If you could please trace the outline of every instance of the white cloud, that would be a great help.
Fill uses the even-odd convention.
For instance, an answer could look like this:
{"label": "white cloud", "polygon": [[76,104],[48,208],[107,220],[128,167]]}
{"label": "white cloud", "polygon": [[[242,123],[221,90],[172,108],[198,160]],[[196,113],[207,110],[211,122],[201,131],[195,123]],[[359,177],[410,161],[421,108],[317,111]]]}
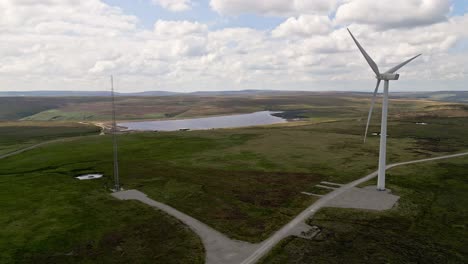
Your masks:
{"label": "white cloud", "polygon": [[182,21],[172,21],[158,20],[154,26],[154,31],[157,35],[166,36],[181,36],[195,34],[206,34],[208,30],[207,25],[196,22]]}
{"label": "white cloud", "polygon": [[[124,14],[122,10],[105,4],[98,0],[45,0],[40,2],[29,0],[0,0],[0,88],[4,90],[47,89],[89,89],[100,90],[108,88],[108,74],[115,74],[119,91],[152,90],[217,90],[255,88],[300,89],[345,89],[368,88],[351,85],[372,81],[372,73],[342,25],[326,16],[317,14],[303,14],[287,19],[274,30],[258,30],[250,28],[228,28],[212,30],[207,24],[194,21],[177,21],[157,20],[152,29],[138,28],[138,18]],[[451,89],[451,84],[462,84],[468,82],[468,49],[468,14],[448,18],[438,23],[409,27],[388,27],[384,30],[378,29],[374,24],[355,21],[348,26],[384,71],[416,53],[423,53],[423,57],[418,59],[402,70],[402,80],[396,87],[419,82],[433,83],[440,88]],[[292,12],[290,7],[284,14]]]}
{"label": "white cloud", "polygon": [[245,13],[250,13],[264,15],[271,15],[286,16],[302,14],[318,14],[316,13],[326,14],[332,11],[336,7],[337,0],[316,0],[312,1],[308,0],[211,0],[210,5],[212,9],[221,14],[226,15],[237,15]]}
{"label": "white cloud", "polygon": [[116,65],[115,61],[110,61],[106,60],[104,61],[97,61],[93,67],[89,70],[89,72],[94,73],[101,73],[109,71],[115,69],[117,65]]}
{"label": "white cloud", "polygon": [[305,37],[310,36],[316,34],[324,34],[329,33],[332,29],[332,24],[328,16],[306,15],[302,15],[297,18],[292,17],[288,19],[272,31],[272,35],[275,37],[283,37],[300,36]]}
{"label": "white cloud", "polygon": [[192,4],[191,0],[152,0],[153,3],[159,5],[164,8],[174,12],[178,12],[185,11],[191,9]]}
{"label": "white cloud", "polygon": [[17,75],[26,78],[48,78],[55,75],[59,76],[63,75],[84,76],[89,65],[93,65],[95,60],[111,52],[116,48],[112,45],[104,46],[114,39],[118,39],[136,30],[137,19],[132,16],[124,15],[120,9],[106,5],[98,0],[49,0],[45,1],[15,0],[0,0],[0,29],[2,42],[0,55],[6,47],[7,54],[0,65],[0,72],[15,79]]}
{"label": "white cloud", "polygon": [[397,0],[387,1],[365,0],[347,0],[344,4],[339,7],[336,13],[336,21],[341,24],[350,23],[358,23],[374,25],[380,28],[389,28],[412,27],[437,23],[446,20],[451,8],[451,0]]}

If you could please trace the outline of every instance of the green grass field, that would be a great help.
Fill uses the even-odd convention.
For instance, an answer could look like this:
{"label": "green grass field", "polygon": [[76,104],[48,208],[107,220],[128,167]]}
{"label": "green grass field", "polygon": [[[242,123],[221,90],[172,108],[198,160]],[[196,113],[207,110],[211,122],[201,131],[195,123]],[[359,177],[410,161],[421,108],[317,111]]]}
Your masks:
{"label": "green grass field", "polygon": [[[203,248],[200,240],[186,227],[175,219],[136,202],[121,202],[110,197],[103,181],[80,181],[52,172],[28,170],[26,165],[26,171],[16,174],[0,169],[0,185],[3,190],[0,195],[1,212],[0,221],[3,227],[0,233],[0,263],[145,263],[149,262],[164,263],[204,263]],[[76,123],[52,122],[2,122],[0,126],[0,155],[41,142],[55,139],[94,135],[99,133],[100,128]]]}
{"label": "green grass field", "polygon": [[[361,98],[336,98],[327,102],[326,97],[301,98],[295,100],[291,98],[254,98],[257,102],[228,99],[220,104],[217,111],[202,111],[197,100],[193,109],[173,116],[213,114],[222,111],[252,111],[253,107],[274,110],[280,105],[291,112],[285,112],[290,119],[302,115],[306,122],[264,127],[201,131],[156,133],[135,133],[118,135],[121,179],[125,189],[134,188],[144,192],[154,199],[167,204],[202,221],[233,238],[254,242],[262,241],[317,199],[299,193],[310,190],[322,180],[344,183],[363,176],[376,169],[379,137],[371,136],[366,144],[361,143],[368,101]],[[158,263],[170,263],[171,256],[180,256],[181,263],[203,262],[203,248],[195,235],[178,222],[157,211],[137,203],[116,201],[110,197],[108,189],[112,184],[112,148],[110,136],[92,136],[43,146],[0,161],[0,188],[7,191],[1,193],[3,207],[0,224],[9,228],[0,230],[0,251],[9,262],[115,262],[117,254],[125,255],[127,263],[136,258],[142,262],[148,259]],[[442,114],[434,115],[430,107],[440,103],[398,100],[392,103],[391,118],[389,124],[388,157],[391,163],[450,153],[468,149],[468,118],[451,108]],[[83,134],[96,134],[99,128],[83,126],[83,131],[76,128],[66,130],[49,128],[42,139]],[[18,127],[0,132],[11,136],[6,142],[18,146],[34,132],[15,134],[22,129]],[[104,173],[104,179],[82,183],[72,178],[84,173]],[[370,132],[378,131],[378,115],[376,113]],[[427,121],[425,126],[414,124]]]}
{"label": "green grass field", "polygon": [[388,172],[387,187],[391,189],[401,197],[397,207],[387,211],[381,212],[348,209],[324,208],[308,221],[310,225],[317,225],[323,230],[320,234],[311,240],[294,237],[287,238],[266,257],[261,263],[397,263],[468,263],[468,251],[466,246],[468,242],[467,216],[468,212],[468,180],[467,176],[468,166],[468,158],[464,157],[440,162],[406,166],[393,169]]}
{"label": "green grass field", "polygon": [[4,154],[42,142],[54,139],[99,134],[100,128],[95,126],[76,123],[52,122],[0,122],[0,155]]}
{"label": "green grass field", "polygon": [[0,97],[0,121],[9,120],[17,120],[45,111],[53,109],[60,109],[72,105],[78,105],[84,103],[90,103],[98,101],[109,101],[109,98],[99,97]]}
{"label": "green grass field", "polygon": [[[371,137],[366,145],[362,144],[362,137],[359,132],[363,124],[355,121],[345,121],[304,126],[236,129],[165,133],[138,133],[119,136],[121,175],[125,189],[137,188],[159,201],[164,202],[203,221],[234,238],[257,242],[265,238],[316,199],[299,194],[323,180],[343,183],[360,177],[375,169],[378,150],[378,137]],[[69,142],[42,147],[0,162],[1,171],[5,174],[46,173],[55,173],[67,178],[83,173],[100,172],[111,176],[112,158],[110,137],[85,138]],[[415,125],[413,132],[404,131],[400,132],[395,128],[405,124],[392,123],[389,129],[393,135],[389,140],[389,162],[409,160],[468,148],[468,138],[462,136],[450,138],[439,136],[449,131],[434,120],[432,129]],[[438,138],[437,142],[429,140],[421,146],[418,138],[409,137],[424,132],[426,138]],[[466,125],[451,127],[450,133],[462,135]],[[438,149],[440,145],[450,145],[449,149]]]}
{"label": "green grass field", "polygon": [[21,173],[4,175],[0,176],[0,200],[1,206],[0,223],[3,227],[0,231],[0,263],[200,263],[204,263],[203,247],[200,240],[189,229],[173,218],[137,202],[129,201],[122,202],[112,198],[100,180],[92,181],[78,181],[70,176],[59,173],[40,171],[30,171]]}

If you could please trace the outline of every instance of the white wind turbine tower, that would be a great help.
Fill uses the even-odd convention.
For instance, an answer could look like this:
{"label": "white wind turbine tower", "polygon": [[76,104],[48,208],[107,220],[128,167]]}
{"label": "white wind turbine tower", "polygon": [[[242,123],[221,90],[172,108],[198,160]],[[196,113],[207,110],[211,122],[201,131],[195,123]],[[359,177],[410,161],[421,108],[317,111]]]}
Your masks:
{"label": "white wind turbine tower", "polygon": [[421,54],[415,56],[383,73],[380,73],[377,65],[367,53],[355,38],[348,28],[348,31],[359,49],[366,60],[376,75],[377,82],[376,87],[374,91],[368,118],[365,132],[364,141],[365,142],[367,135],[370,121],[376,97],[379,87],[381,81],[384,80],[384,91],[382,109],[382,115],[380,137],[380,148],[379,159],[378,178],[377,189],[381,191],[385,190],[385,182],[386,160],[386,150],[387,128],[388,99],[389,97],[389,80],[399,80],[399,74],[394,73],[413,60],[421,55]]}

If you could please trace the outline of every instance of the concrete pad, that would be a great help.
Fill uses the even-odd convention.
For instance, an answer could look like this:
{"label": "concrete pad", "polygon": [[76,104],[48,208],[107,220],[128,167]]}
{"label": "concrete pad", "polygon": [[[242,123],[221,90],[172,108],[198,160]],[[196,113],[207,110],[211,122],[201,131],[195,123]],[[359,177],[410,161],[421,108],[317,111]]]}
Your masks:
{"label": "concrete pad", "polygon": [[303,222],[302,222],[297,225],[291,230],[291,235],[306,239],[310,239],[314,238],[317,234],[321,232],[320,228],[316,226],[310,226],[307,224]]}
{"label": "concrete pad", "polygon": [[335,186],[340,187],[344,185],[342,184],[335,183],[331,182],[323,181],[319,183],[322,183],[320,184]]}
{"label": "concrete pad", "polygon": [[347,190],[330,201],[325,205],[330,207],[362,209],[375,210],[381,211],[390,209],[396,204],[400,197],[390,193],[390,190],[382,191],[378,191],[375,186],[368,186],[364,188],[360,188],[354,187]]}
{"label": "concrete pad", "polygon": [[318,184],[314,186],[316,186],[317,187],[327,189],[334,190],[338,188],[336,187],[326,186]]}
{"label": "concrete pad", "polygon": [[306,192],[302,192],[300,193],[305,195],[312,196],[321,197],[324,195],[317,194]]}
{"label": "concrete pad", "polygon": [[310,226],[304,222],[299,222],[295,227],[291,229],[290,234],[295,236],[302,237],[304,233],[308,232],[311,228],[311,226]]}

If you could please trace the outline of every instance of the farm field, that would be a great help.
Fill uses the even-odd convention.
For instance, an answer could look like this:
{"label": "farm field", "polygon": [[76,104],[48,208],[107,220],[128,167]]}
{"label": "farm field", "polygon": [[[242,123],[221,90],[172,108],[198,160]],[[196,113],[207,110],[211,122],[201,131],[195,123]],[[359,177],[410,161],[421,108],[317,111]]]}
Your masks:
{"label": "farm field", "polygon": [[[379,131],[379,115],[375,113],[367,144],[362,143],[362,136],[367,114],[368,99],[360,97],[332,98],[328,100],[321,98],[287,99],[272,96],[269,100],[276,100],[275,109],[280,105],[288,119],[302,119],[281,125],[203,131],[123,133],[118,136],[121,180],[125,189],[138,189],[156,200],[167,204],[198,219],[233,238],[251,242],[260,242],[317,199],[300,193],[312,189],[321,181],[344,183],[363,176],[376,169],[379,137],[371,134]],[[105,262],[113,262],[111,252],[121,252],[130,259],[136,255],[153,257],[164,263],[164,257],[180,253],[184,260],[203,262],[203,248],[195,235],[178,222],[162,213],[137,203],[116,201],[108,195],[112,182],[112,148],[110,135],[98,136],[99,128],[87,125],[64,129],[71,121],[19,121],[16,125],[50,124],[62,128],[44,133],[47,139],[66,136],[89,135],[64,142],[50,144],[0,160],[0,188],[7,190],[0,199],[7,205],[0,224],[10,227],[0,231],[2,237],[13,236],[14,243],[0,245],[4,258],[14,262],[25,256],[24,262],[46,262],[50,260],[83,262],[101,259]],[[468,149],[468,124],[467,111],[459,104],[399,99],[391,102],[388,156],[390,163],[452,153]],[[86,173],[104,173],[104,178],[90,182],[77,181],[73,177]],[[12,135],[8,143],[21,144],[31,133]],[[109,234],[118,233],[120,238],[106,245]],[[161,243],[168,247],[164,256],[156,253]],[[39,212],[32,217],[17,218],[33,211]],[[133,235],[136,242],[128,243],[124,237]],[[164,228],[173,231],[158,235]],[[0,130],[0,133],[11,134],[11,130]],[[138,248],[129,247],[138,243]]]}

